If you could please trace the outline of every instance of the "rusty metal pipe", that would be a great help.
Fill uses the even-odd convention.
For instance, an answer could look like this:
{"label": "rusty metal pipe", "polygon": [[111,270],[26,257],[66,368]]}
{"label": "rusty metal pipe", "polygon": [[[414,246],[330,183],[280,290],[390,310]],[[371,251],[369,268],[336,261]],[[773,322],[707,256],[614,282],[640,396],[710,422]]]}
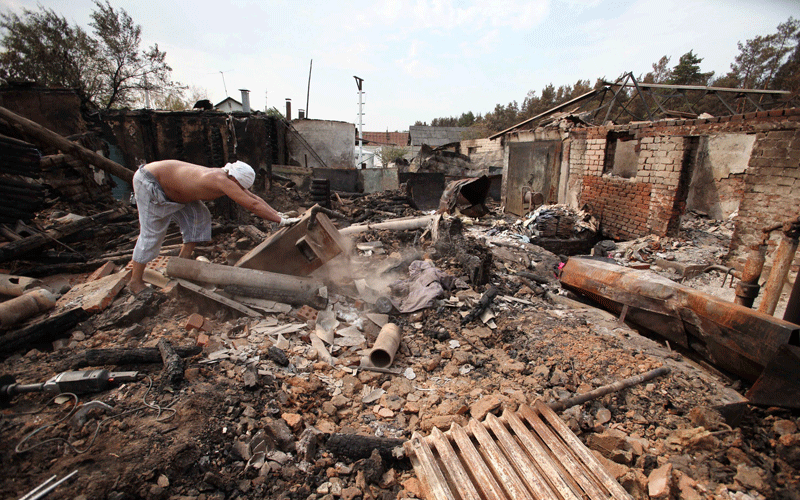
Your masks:
{"label": "rusty metal pipe", "polygon": [[752,308],[754,300],[758,295],[760,287],[758,283],[762,273],[765,260],[767,246],[765,242],[760,243],[762,244],[752,246],[739,283],[737,283],[734,302],[745,307]]}
{"label": "rusty metal pipe", "polygon": [[558,412],[576,405],[580,405],[588,401],[596,399],[611,393],[617,392],[623,389],[628,388],[670,373],[671,368],[663,366],[654,370],[603,386],[589,392],[577,395],[575,397],[564,400],[551,403],[548,406],[554,411]]}
{"label": "rusty metal pipe", "polygon": [[785,281],[795,255],[799,242],[797,237],[791,237],[785,234],[782,238],[779,244],[774,257],[773,265],[764,289],[764,293],[758,310],[763,313],[773,315],[775,310],[784,286]]}
{"label": "rusty metal pipe", "polygon": [[43,290],[34,290],[17,297],[9,300],[0,304],[0,327],[7,327],[33,316],[39,313],[54,308],[56,301],[56,296],[50,292]]}
{"label": "rusty metal pipe", "polygon": [[796,324],[800,324],[800,280],[796,276],[785,311],[783,319],[786,321]]}
{"label": "rusty metal pipe", "polygon": [[41,280],[21,276],[17,276],[5,274],[0,274],[0,294],[19,297],[29,290],[42,286]]}
{"label": "rusty metal pipe", "polygon": [[382,327],[376,340],[372,351],[370,354],[370,361],[375,367],[382,368],[387,368],[391,365],[393,361],[401,340],[401,332],[399,326],[393,323],[387,323]]}

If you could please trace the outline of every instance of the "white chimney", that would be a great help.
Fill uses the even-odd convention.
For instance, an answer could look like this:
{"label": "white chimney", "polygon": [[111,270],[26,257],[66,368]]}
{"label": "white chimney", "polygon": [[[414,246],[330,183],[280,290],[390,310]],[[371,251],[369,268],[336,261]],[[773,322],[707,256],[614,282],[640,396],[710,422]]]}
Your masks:
{"label": "white chimney", "polygon": [[250,91],[246,89],[239,89],[241,93],[243,112],[248,113],[252,112],[251,111],[250,105],[249,96]]}

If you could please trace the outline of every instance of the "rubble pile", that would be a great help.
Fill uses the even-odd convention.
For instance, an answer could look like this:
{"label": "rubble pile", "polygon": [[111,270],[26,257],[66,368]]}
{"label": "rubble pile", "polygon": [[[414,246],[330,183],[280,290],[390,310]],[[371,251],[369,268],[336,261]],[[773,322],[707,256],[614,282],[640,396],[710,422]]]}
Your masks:
{"label": "rubble pile", "polygon": [[[169,261],[152,265],[154,287],[135,297],[122,286],[127,253],[135,222],[130,209],[121,210],[128,226],[106,224],[95,238],[67,243],[88,257],[80,268],[65,268],[41,277],[43,285],[82,293],[79,299],[63,295],[52,311],[5,330],[0,340],[79,304],[83,312],[72,324],[29,345],[0,353],[0,385],[39,383],[68,370],[138,371],[138,379],[73,396],[24,392],[5,398],[0,428],[4,476],[2,490],[18,498],[55,474],[61,478],[78,471],[51,494],[52,498],[242,499],[246,498],[335,499],[423,498],[423,486],[401,448],[414,432],[425,432],[542,401],[553,404],[664,365],[670,374],[563,410],[559,416],[634,498],[738,499],[797,498],[800,490],[800,418],[788,410],[747,406],[742,395],[748,385],[640,334],[605,311],[576,301],[561,288],[556,276],[565,259],[531,242],[540,234],[563,236],[597,230],[590,216],[561,207],[544,207],[524,222],[494,214],[481,220],[437,215],[431,224],[402,230],[370,229],[351,235],[353,246],[303,279],[320,283],[317,294],[328,304],[319,307],[225,293],[224,287],[164,275]],[[680,261],[689,250],[706,258],[720,254],[729,226],[690,218],[680,238],[644,239],[617,245],[610,255],[626,265]],[[217,222],[213,242],[196,250],[208,263],[230,265],[267,238],[273,228],[254,220],[248,226]],[[347,216],[338,226],[416,215],[400,191],[350,198],[333,197],[333,210]],[[386,367],[372,363],[371,351],[386,324],[395,324],[402,338]],[[7,271],[31,271],[33,260],[7,259]],[[299,210],[290,192],[281,211]],[[52,221],[59,213],[43,211],[36,221]],[[425,298],[407,307],[410,294]],[[89,311],[90,299],[101,305]]]}

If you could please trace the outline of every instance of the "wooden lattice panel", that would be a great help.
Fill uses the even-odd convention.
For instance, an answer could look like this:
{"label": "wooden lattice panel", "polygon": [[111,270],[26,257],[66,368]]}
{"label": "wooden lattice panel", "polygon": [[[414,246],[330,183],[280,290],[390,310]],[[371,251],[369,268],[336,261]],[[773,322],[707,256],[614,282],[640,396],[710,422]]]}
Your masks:
{"label": "wooden lattice panel", "polygon": [[550,408],[540,401],[536,401],[533,408],[523,405],[515,412],[505,411],[501,418],[489,413],[482,423],[472,418],[464,428],[454,423],[446,433],[435,428],[427,438],[415,433],[404,446],[423,487],[426,500],[461,500],[616,499],[632,499],[603,467],[597,459],[569,429]]}

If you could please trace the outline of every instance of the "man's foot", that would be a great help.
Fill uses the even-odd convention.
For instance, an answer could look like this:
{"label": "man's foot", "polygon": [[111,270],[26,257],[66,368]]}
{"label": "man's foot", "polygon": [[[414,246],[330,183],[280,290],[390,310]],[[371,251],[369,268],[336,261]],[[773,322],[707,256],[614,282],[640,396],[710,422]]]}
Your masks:
{"label": "man's foot", "polygon": [[141,280],[134,281],[136,280],[131,280],[128,285],[129,290],[136,296],[144,290],[148,288],[146,283]]}

